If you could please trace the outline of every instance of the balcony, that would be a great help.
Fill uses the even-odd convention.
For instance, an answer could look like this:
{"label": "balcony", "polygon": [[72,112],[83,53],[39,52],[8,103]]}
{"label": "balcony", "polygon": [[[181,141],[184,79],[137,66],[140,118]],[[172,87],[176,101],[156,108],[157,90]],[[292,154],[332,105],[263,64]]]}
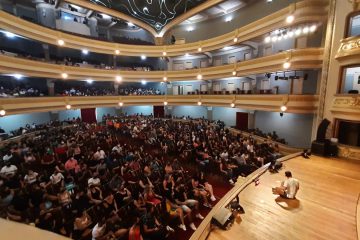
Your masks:
{"label": "balcony", "polygon": [[281,10],[233,31],[223,35],[203,41],[178,45],[150,46],[121,44],[95,40],[66,33],[41,26],[27,21],[0,10],[0,28],[18,35],[50,44],[57,45],[59,39],[64,40],[64,47],[76,49],[80,50],[85,48],[92,52],[108,54],[114,55],[116,50],[119,50],[119,54],[127,56],[138,56],[145,55],[149,57],[163,57],[165,52],[167,56],[177,56],[194,53],[199,53],[199,48],[201,48],[201,52],[207,52],[246,41],[258,37],[276,29],[288,26],[285,20],[288,14],[292,12],[296,9],[294,13],[295,19],[292,24],[301,24],[311,22],[321,22],[327,20],[327,1],[321,0],[307,0],[295,4]]}
{"label": "balcony", "polygon": [[360,117],[360,97],[358,94],[352,95],[346,94],[338,94],[334,96],[330,110],[335,118],[345,119],[350,120],[358,121]]}
{"label": "balcony", "polygon": [[23,113],[42,112],[58,110],[65,110],[65,105],[71,105],[72,109],[82,108],[105,107],[118,107],[120,102],[124,106],[156,105],[160,106],[167,102],[168,106],[185,105],[192,106],[198,106],[200,101],[202,106],[208,106],[231,107],[232,102],[236,108],[255,110],[280,112],[280,106],[287,105],[287,112],[292,113],[306,113],[310,114],[316,112],[318,105],[318,96],[314,95],[228,95],[165,95],[156,95],[154,96],[107,96],[85,97],[50,97],[8,98],[0,99],[0,106],[5,109],[7,115],[18,114]]}
{"label": "balcony", "polygon": [[286,51],[273,55],[231,64],[219,66],[181,71],[126,71],[85,68],[53,64],[14,57],[4,55],[0,55],[0,73],[5,74],[13,74],[15,73],[30,77],[40,77],[57,79],[61,79],[63,73],[67,73],[68,79],[77,80],[91,79],[98,81],[115,81],[116,76],[121,76],[123,81],[132,82],[139,82],[143,79],[154,82],[159,82],[164,81],[165,76],[167,81],[186,81],[198,79],[200,74],[202,80],[207,80],[231,77],[234,77],[233,72],[236,72],[236,76],[244,76],[269,72],[279,71],[283,70],[283,65],[285,61],[291,63],[291,70],[321,69],[323,58],[323,48],[308,48],[306,49],[298,49]]}

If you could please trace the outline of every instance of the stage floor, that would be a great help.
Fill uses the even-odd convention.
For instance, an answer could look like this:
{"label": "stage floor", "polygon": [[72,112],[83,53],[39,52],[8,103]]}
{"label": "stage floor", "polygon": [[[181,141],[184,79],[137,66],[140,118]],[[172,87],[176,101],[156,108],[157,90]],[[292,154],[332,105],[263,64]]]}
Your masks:
{"label": "stage floor", "polygon": [[[241,204],[244,208],[246,213],[241,215],[241,221],[235,222],[231,229],[227,231],[216,229],[210,233],[208,240],[261,239],[267,240],[271,239],[280,240],[300,240],[325,239],[353,240],[357,240],[356,221],[356,209],[360,191],[360,161],[353,161],[341,159],[333,159],[311,156],[310,160],[298,157],[285,162],[281,171],[276,174],[266,173],[260,177],[260,185],[250,184],[240,195]],[[271,187],[278,185],[285,178],[283,173],[288,169],[300,183],[300,189],[297,195],[297,200],[286,200],[286,202],[279,202],[277,196],[272,194]]]}

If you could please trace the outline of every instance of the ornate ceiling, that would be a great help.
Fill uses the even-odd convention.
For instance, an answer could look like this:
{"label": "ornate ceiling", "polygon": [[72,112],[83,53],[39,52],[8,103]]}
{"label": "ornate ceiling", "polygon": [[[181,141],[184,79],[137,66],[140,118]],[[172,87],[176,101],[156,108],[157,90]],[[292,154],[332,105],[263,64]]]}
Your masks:
{"label": "ornate ceiling", "polygon": [[126,0],[122,1],[116,0],[89,0],[92,2],[99,5],[113,9],[136,18],[148,24],[157,31],[161,31],[163,27],[174,19],[178,16],[199,5],[207,1],[205,0]]}

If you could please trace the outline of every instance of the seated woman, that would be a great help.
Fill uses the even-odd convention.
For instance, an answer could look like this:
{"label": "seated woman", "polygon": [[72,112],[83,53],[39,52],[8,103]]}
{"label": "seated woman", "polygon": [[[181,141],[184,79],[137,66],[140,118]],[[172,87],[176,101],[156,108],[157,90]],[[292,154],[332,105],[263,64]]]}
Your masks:
{"label": "seated woman", "polygon": [[193,177],[191,181],[191,185],[189,187],[190,192],[191,190],[191,195],[195,197],[193,198],[200,198],[202,201],[203,199],[203,205],[206,207],[210,208],[212,207],[208,200],[208,196],[209,194],[203,186],[199,184],[199,180],[197,177]]}
{"label": "seated woman", "polygon": [[136,208],[136,211],[141,214],[145,212],[146,210],[146,203],[143,197],[140,193],[138,193],[133,196],[134,200],[133,203]]}
{"label": "seated woman", "polygon": [[200,185],[204,187],[206,191],[208,191],[210,195],[210,200],[214,202],[215,200],[216,202],[216,199],[214,195],[213,188],[213,186],[207,181],[205,177],[204,172],[200,172],[198,176],[199,181]]}
{"label": "seated woman", "polygon": [[79,239],[87,236],[91,233],[91,229],[89,228],[92,223],[91,217],[88,215],[86,211],[80,212],[80,210],[77,214],[76,219],[75,217],[74,225],[73,229],[74,229],[72,237],[74,239]]}
{"label": "seated woman", "polygon": [[144,198],[145,202],[153,204],[155,206],[161,204],[161,200],[162,198],[161,196],[156,194],[150,186],[146,186],[145,190],[144,191]]}
{"label": "seated woman", "polygon": [[157,240],[164,239],[166,238],[168,234],[168,230],[172,229],[167,227],[166,228],[162,226],[158,220],[156,215],[155,214],[155,209],[153,205],[151,204],[147,204],[146,209],[146,214],[142,217],[142,221],[141,222],[143,227],[143,231],[142,231],[144,238],[151,240]]}
{"label": "seated woman", "polygon": [[100,188],[94,185],[90,185],[87,192],[88,197],[90,201],[90,203],[94,204],[98,204],[102,203],[103,199],[102,194],[102,192]]}

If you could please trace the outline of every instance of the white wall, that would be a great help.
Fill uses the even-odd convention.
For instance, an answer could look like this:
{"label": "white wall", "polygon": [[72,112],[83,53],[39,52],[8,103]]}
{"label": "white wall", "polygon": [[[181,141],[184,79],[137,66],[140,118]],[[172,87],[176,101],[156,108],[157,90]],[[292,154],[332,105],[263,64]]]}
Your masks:
{"label": "white wall", "polygon": [[123,107],[122,111],[123,113],[127,113],[128,115],[141,114],[145,115],[149,115],[153,114],[153,106],[129,106],[127,107]]}
{"label": "white wall", "polygon": [[81,119],[81,113],[80,109],[76,109],[72,110],[72,109],[70,110],[60,111],[59,114],[59,121],[62,121],[74,118],[78,118],[79,116]]}
{"label": "white wall", "polygon": [[2,117],[0,119],[0,127],[2,128],[8,133],[13,130],[17,129],[21,127],[25,127],[26,124],[33,124],[31,123],[40,124],[50,122],[50,113],[48,112],[44,112],[42,113],[22,114],[13,115]]}
{"label": "white wall", "polygon": [[115,116],[116,114],[116,109],[113,107],[105,107],[101,108],[96,108],[96,117],[98,122],[101,122],[102,121],[102,117],[105,115]]}
{"label": "white wall", "polygon": [[286,143],[287,141],[290,146],[305,148],[310,147],[311,143],[311,135],[313,119],[313,114],[300,114],[284,113],[284,117],[280,117],[279,112],[273,112],[255,111],[255,128],[259,128],[261,130],[265,133],[276,131],[278,136],[285,139]]}
{"label": "white wall", "polygon": [[200,118],[204,117],[207,118],[207,107],[201,106],[173,106],[172,109],[172,115],[175,116],[179,117],[186,116],[186,117],[189,116],[193,118]]}

